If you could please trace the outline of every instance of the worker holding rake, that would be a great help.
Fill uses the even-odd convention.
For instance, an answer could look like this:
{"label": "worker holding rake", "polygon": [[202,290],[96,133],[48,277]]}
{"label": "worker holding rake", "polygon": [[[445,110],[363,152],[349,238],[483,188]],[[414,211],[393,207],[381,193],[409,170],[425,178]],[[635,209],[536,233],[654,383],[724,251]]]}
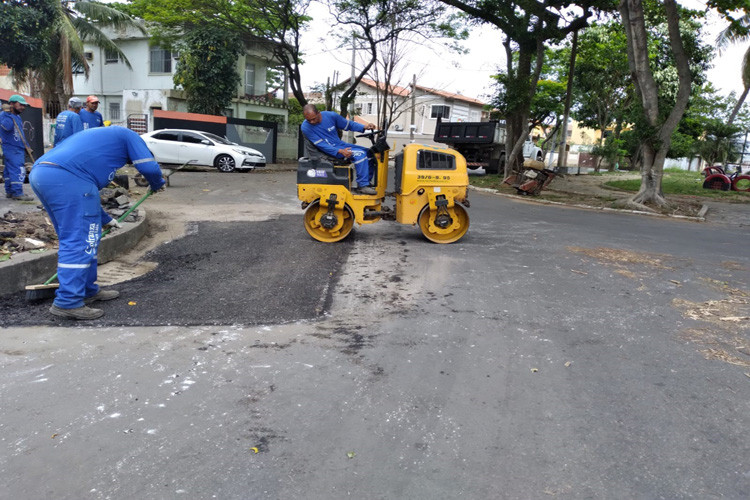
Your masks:
{"label": "worker holding rake", "polygon": [[101,290],[95,282],[97,278],[97,252],[103,226],[120,226],[101,207],[99,191],[111,182],[117,170],[130,162],[148,181],[153,192],[160,190],[165,183],[161,170],[142,138],[134,131],[121,127],[102,127],[86,130],[73,135],[37,160],[30,174],[30,184],[47,211],[59,239],[58,266],[59,287],[50,312],[57,316],[79,320],[96,319],[105,314],[102,310],[87,306],[92,302],[112,300],[120,296],[117,290]]}

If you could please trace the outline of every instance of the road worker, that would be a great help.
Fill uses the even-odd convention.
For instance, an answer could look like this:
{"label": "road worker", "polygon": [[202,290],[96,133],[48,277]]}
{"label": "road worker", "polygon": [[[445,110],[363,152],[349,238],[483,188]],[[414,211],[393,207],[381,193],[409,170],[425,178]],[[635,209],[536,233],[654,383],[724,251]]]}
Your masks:
{"label": "road worker", "polygon": [[30,174],[30,184],[47,212],[59,238],[58,267],[59,286],[50,312],[57,316],[75,319],[96,319],[104,314],[102,310],[87,306],[92,302],[116,299],[120,293],[115,290],[103,290],[95,283],[97,276],[97,253],[102,227],[120,227],[119,223],[107,214],[101,207],[99,191],[111,182],[117,170],[129,162],[148,180],[152,191],[159,191],[165,183],[161,170],[142,138],[135,132],[124,127],[112,126],[86,130],[75,134],[37,160]]}
{"label": "road worker", "polygon": [[305,120],[301,126],[302,133],[319,149],[327,155],[337,158],[348,158],[352,160],[356,171],[357,188],[355,192],[362,194],[373,195],[377,193],[370,185],[371,178],[373,173],[372,160],[368,153],[369,148],[347,143],[339,138],[338,130],[361,132],[375,129],[375,125],[371,123],[364,125],[347,119],[336,113],[329,111],[319,111],[313,104],[306,104],[303,109]]}
{"label": "road worker", "polygon": [[84,129],[81,119],[79,115],[82,105],[82,101],[76,97],[71,97],[68,103],[68,110],[60,112],[56,119],[54,143],[54,147],[58,146],[66,139],[74,134],[79,132]]}
{"label": "road worker", "polygon": [[23,97],[17,94],[10,97],[8,105],[3,105],[3,110],[0,114],[0,140],[2,140],[2,149],[4,160],[4,169],[3,173],[6,197],[21,201],[32,201],[33,197],[23,194],[23,184],[26,176],[25,161],[25,149],[27,145],[23,129],[23,121],[20,115],[28,105]]}

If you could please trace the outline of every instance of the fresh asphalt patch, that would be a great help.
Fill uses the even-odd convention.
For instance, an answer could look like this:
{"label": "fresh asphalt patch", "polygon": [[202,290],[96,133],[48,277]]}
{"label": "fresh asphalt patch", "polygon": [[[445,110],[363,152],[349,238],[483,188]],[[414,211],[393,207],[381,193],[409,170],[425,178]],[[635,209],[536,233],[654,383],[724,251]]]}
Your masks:
{"label": "fresh asphalt patch", "polygon": [[71,325],[91,326],[236,325],[276,324],[316,318],[324,314],[329,306],[336,281],[352,247],[350,239],[336,244],[325,244],[313,240],[303,228],[301,217],[288,215],[262,222],[203,222],[190,224],[187,236],[162,245],[143,258],[159,263],[157,268],[150,273],[112,287],[122,293],[118,299],[93,305],[104,310],[106,314],[98,320],[77,322],[52,316],[48,311],[52,301],[28,302],[23,293],[4,299],[0,307],[0,326]]}

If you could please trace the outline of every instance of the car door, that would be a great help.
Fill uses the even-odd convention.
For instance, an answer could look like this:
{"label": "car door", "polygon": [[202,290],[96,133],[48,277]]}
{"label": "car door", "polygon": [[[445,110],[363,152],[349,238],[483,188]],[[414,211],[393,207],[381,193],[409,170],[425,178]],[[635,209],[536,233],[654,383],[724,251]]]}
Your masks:
{"label": "car door", "polygon": [[153,154],[157,162],[164,163],[178,163],[178,154],[180,144],[179,139],[179,132],[173,131],[163,131],[152,135],[145,141],[149,149]]}
{"label": "car door", "polygon": [[[195,161],[200,165],[213,165],[213,160],[215,156],[213,142],[199,134],[191,132],[183,131],[181,135],[181,139],[179,151],[179,160],[181,164],[190,161]],[[207,140],[210,144],[204,144]]]}

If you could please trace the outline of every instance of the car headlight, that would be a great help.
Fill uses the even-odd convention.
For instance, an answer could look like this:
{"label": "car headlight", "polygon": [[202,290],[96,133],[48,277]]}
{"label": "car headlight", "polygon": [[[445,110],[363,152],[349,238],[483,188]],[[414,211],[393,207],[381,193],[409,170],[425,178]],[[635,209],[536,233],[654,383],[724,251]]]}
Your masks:
{"label": "car headlight", "polygon": [[233,151],[234,151],[245,156],[252,157],[262,157],[262,156],[255,153],[250,152],[242,150],[237,149],[233,149]]}

